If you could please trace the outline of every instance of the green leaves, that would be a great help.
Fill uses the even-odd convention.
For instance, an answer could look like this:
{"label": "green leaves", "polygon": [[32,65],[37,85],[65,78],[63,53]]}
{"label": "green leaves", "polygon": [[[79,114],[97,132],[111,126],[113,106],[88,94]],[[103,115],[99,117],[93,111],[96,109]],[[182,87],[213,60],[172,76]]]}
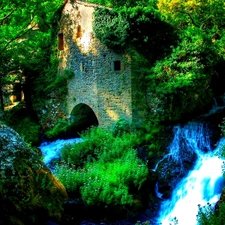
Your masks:
{"label": "green leaves", "polygon": [[175,31],[172,26],[171,26],[160,19],[160,15],[155,8],[154,2],[150,4],[145,6],[141,5],[137,5],[130,7],[124,6],[114,9],[98,8],[95,10],[94,27],[94,31],[98,39],[104,44],[115,51],[123,51],[128,49],[131,47],[137,50],[139,53],[144,55],[148,59],[154,58],[159,58],[162,54],[166,54],[170,49],[170,45],[176,44],[176,35]]}
{"label": "green leaves", "polygon": [[206,206],[199,206],[199,208],[197,218],[199,224],[202,225],[220,225],[224,224],[225,216],[225,205],[224,201],[219,201],[216,203],[216,207],[215,207],[208,203]]}
{"label": "green leaves", "polygon": [[97,36],[103,44],[107,45],[110,48],[116,51],[120,51],[124,50],[127,46],[128,36],[127,31],[129,27],[129,25],[125,18],[120,14],[119,14],[115,11],[110,10],[106,8],[96,8],[95,11],[94,16],[95,14],[94,24],[93,28]]}
{"label": "green leaves", "polygon": [[[207,36],[197,28],[189,27],[182,34],[182,40],[177,47],[174,47],[171,54],[161,60],[156,62],[154,66],[151,68],[147,79],[149,79],[149,90],[154,94],[152,95],[158,97],[159,101],[157,108],[162,109],[160,115],[162,121],[174,120],[178,120],[189,113],[192,113],[196,110],[202,110],[212,99],[212,90],[210,87],[211,78],[214,73],[213,69],[216,62],[216,56],[214,52],[210,47]],[[151,105],[155,105],[154,98],[149,99]]]}
{"label": "green leaves", "polygon": [[130,191],[131,186],[135,188],[137,192],[140,189],[143,183],[147,178],[148,172],[147,165],[137,157],[137,152],[133,148],[136,139],[134,134],[124,134],[119,137],[113,137],[112,133],[104,131],[98,128],[93,128],[83,137],[84,141],[75,145],[67,146],[62,150],[62,158],[69,164],[67,165],[59,166],[56,172],[56,175],[64,185],[69,193],[80,193],[84,202],[89,205],[133,205],[133,192]]}
{"label": "green leaves", "polygon": [[[16,77],[19,82],[22,76],[27,77],[29,73],[33,74],[43,69],[47,63],[50,53],[45,51],[52,43],[52,38],[53,30],[50,30],[55,19],[55,14],[62,4],[63,0],[53,0],[49,1],[33,0],[28,1],[26,0],[10,1],[2,0],[0,4],[0,31],[1,35],[0,40],[0,82],[2,86],[0,86],[0,96],[2,100],[4,85],[11,84],[13,83],[6,83],[7,77],[12,76]],[[3,107],[3,101],[1,101],[2,109]]]}

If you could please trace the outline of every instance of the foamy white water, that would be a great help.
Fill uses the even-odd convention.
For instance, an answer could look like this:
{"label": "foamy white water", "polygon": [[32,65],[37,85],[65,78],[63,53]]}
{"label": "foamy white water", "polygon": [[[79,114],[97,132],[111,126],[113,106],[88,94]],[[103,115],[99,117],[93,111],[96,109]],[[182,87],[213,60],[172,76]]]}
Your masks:
{"label": "foamy white water", "polygon": [[[185,141],[185,146],[191,151],[195,151],[198,156],[196,163],[192,171],[183,179],[181,181],[173,192],[171,199],[163,202],[160,211],[158,221],[163,225],[167,225],[174,224],[174,217],[177,220],[179,225],[198,225],[197,219],[198,209],[198,205],[204,206],[209,202],[213,206],[219,199],[222,191],[223,185],[222,168],[223,160],[214,154],[219,150],[224,141],[223,138],[217,148],[213,151],[210,150],[209,136],[208,135],[202,124],[193,123],[187,125],[182,128],[180,127],[176,127],[174,137],[170,147],[170,156],[175,156],[175,160],[179,160],[179,151],[181,148],[181,137],[182,139],[182,145]],[[206,150],[210,151],[206,153],[202,150]]]}
{"label": "foamy white water", "polygon": [[51,142],[43,142],[39,147],[42,152],[42,153],[44,157],[43,161],[44,161],[47,166],[51,166],[51,162],[55,160],[60,159],[60,157],[61,149],[62,149],[64,145],[68,144],[72,144],[77,143],[82,141],[82,139],[80,138],[74,138],[70,139],[64,139],[66,140],[59,139],[55,141]]}

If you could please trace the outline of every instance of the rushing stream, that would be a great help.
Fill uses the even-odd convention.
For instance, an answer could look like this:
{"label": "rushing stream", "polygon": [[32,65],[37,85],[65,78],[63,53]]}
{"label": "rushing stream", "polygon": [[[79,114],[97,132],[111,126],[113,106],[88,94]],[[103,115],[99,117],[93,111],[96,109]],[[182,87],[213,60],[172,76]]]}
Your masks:
{"label": "rushing stream", "polygon": [[[218,200],[221,194],[223,185],[222,168],[221,170],[223,160],[216,156],[216,153],[224,142],[224,139],[221,139],[216,148],[212,150],[210,146],[210,142],[208,132],[201,123],[190,123],[182,127],[178,126],[174,127],[174,137],[169,147],[170,151],[159,163],[166,157],[170,157],[171,160],[178,161],[180,160],[180,151],[185,147],[188,151],[196,153],[198,157],[194,167],[185,178],[182,179],[173,192],[170,200],[163,201],[159,212],[159,216],[157,219],[157,224],[167,225],[174,224],[174,217],[178,220],[178,225],[197,225],[196,216],[198,212],[198,205],[204,206],[208,202],[214,205]],[[40,148],[44,156],[44,162],[54,171],[54,165],[52,165],[52,161],[60,158],[60,151],[63,145],[82,141],[79,137],[74,139],[64,140],[60,140],[50,143],[45,142],[41,144]],[[156,186],[157,197],[161,197],[161,193],[159,193]],[[155,170],[156,170],[158,165],[157,164]]]}
{"label": "rushing stream", "polygon": [[177,186],[173,192],[170,200],[167,200],[162,203],[158,220],[159,224],[166,225],[175,224],[175,219],[179,225],[196,225],[197,223],[196,215],[198,214],[198,205],[204,206],[208,202],[214,205],[218,201],[221,194],[223,185],[222,168],[223,160],[214,154],[219,150],[225,139],[221,140],[216,149],[212,151],[211,149],[208,135],[202,124],[194,123],[190,123],[183,127],[177,126],[174,129],[174,138],[170,146],[170,151],[167,156],[172,157],[172,160],[178,160],[179,150],[183,148],[183,144],[190,152],[193,151],[197,154],[198,158],[193,169]]}
{"label": "rushing stream", "polygon": [[47,166],[51,169],[55,168],[53,167],[55,166],[51,163],[55,160],[60,159],[60,153],[63,146],[67,144],[71,144],[80,142],[83,140],[80,138],[70,138],[72,139],[68,139],[62,140],[64,139],[59,139],[55,141],[51,142],[43,142],[39,147],[42,152],[42,153],[44,157],[43,161],[44,161]]}

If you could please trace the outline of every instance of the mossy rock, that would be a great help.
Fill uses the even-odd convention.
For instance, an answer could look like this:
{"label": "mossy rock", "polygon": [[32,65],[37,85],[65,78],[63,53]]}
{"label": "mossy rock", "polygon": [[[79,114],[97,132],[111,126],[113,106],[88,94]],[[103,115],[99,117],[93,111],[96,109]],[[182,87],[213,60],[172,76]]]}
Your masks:
{"label": "mossy rock", "polygon": [[63,210],[63,203],[67,198],[67,194],[65,188],[46,166],[41,159],[37,152],[27,147],[21,137],[12,129],[0,123],[0,173],[0,199],[1,203],[0,208],[1,212],[0,219],[0,224],[14,224],[18,225],[25,224],[44,224],[49,220],[56,221],[60,221]]}

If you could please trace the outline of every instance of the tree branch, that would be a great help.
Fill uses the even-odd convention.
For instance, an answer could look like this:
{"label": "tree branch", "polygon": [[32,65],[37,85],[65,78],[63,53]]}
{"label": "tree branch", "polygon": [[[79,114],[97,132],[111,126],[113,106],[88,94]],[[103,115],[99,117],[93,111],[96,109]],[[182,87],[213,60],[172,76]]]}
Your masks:
{"label": "tree branch", "polygon": [[176,10],[182,14],[186,14],[190,19],[193,25],[199,28],[201,27],[194,21],[194,20],[190,14],[191,13],[185,12],[187,11],[178,10]]}
{"label": "tree branch", "polygon": [[6,50],[9,45],[14,41],[18,39],[27,33],[31,30],[37,25],[35,24],[28,29],[26,30],[24,29],[28,28],[28,27],[31,23],[33,20],[33,18],[18,34],[7,43],[6,44],[0,51],[0,56],[4,50]]}
{"label": "tree branch", "polygon": [[196,23],[195,22],[191,15],[188,13],[186,13],[189,17],[191,20],[192,24],[199,28],[201,27]]}
{"label": "tree branch", "polygon": [[15,12],[16,8],[12,10],[9,14],[5,16],[1,19],[0,18],[0,23],[1,23]]}

